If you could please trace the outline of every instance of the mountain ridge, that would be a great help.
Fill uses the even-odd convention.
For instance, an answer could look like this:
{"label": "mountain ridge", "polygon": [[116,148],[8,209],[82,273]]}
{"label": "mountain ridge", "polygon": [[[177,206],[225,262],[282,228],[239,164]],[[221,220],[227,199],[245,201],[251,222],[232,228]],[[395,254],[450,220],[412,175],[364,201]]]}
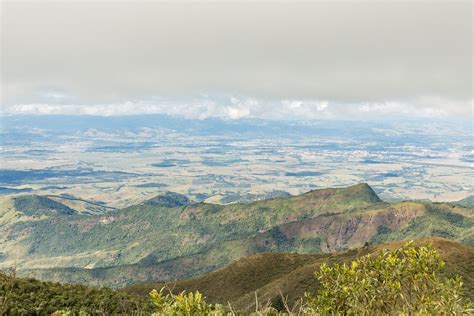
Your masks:
{"label": "mountain ridge", "polygon": [[2,250],[0,266],[18,266],[20,275],[33,276],[42,279],[118,287],[146,281],[182,279],[203,274],[222,267],[239,258],[262,252],[325,253],[360,247],[366,242],[379,243],[400,239],[442,236],[468,244],[474,244],[474,209],[451,204],[410,201],[395,203],[388,203],[381,200],[368,184],[359,184],[346,188],[332,188],[311,191],[298,196],[281,197],[251,202],[222,205],[205,203],[197,203],[173,207],[144,203],[100,214],[56,216],[37,218],[34,222],[26,220],[0,226],[0,243]]}

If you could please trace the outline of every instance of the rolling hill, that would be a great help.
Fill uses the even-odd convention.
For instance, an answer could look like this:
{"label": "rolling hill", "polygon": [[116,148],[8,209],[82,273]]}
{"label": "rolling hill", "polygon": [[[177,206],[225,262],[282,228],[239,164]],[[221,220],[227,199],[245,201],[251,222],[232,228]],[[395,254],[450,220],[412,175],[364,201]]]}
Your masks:
{"label": "rolling hill", "polygon": [[[263,252],[280,252],[306,254],[328,253],[361,247],[365,242],[380,243],[396,240],[441,236],[470,245],[474,244],[474,209],[454,204],[411,201],[392,203],[382,202],[368,184],[359,184],[346,188],[314,190],[298,196],[282,197],[253,202],[222,205],[203,203],[189,204],[188,200],[177,194],[169,194],[133,206],[96,215],[75,214],[46,214],[39,218],[8,221],[0,227],[0,267],[16,266],[20,275],[36,277],[45,280],[108,286],[116,288],[138,283],[182,279],[204,274],[223,267],[240,258]],[[13,208],[10,212],[19,212]]]}

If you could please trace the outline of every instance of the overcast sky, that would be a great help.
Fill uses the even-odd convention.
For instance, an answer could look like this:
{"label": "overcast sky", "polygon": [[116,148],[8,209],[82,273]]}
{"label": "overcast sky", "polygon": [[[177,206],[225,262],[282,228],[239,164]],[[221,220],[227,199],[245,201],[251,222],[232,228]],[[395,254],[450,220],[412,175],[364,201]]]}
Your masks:
{"label": "overcast sky", "polygon": [[148,113],[163,113],[201,118],[214,116],[232,119],[246,117],[272,118],[381,117],[395,115],[473,118],[472,52],[473,48],[472,1],[418,1],[271,2],[225,1],[217,3],[210,2],[64,1],[2,1],[1,62],[2,108],[4,114],[84,114],[117,115]]}

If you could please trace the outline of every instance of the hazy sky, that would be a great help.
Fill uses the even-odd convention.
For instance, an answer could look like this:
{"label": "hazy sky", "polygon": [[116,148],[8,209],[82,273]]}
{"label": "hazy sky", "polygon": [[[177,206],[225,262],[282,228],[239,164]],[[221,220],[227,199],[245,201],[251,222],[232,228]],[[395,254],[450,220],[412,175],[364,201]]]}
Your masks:
{"label": "hazy sky", "polygon": [[383,117],[388,115],[473,117],[472,46],[473,1],[403,1],[273,2],[225,1],[221,2],[55,1],[2,1],[1,62],[2,108],[4,114],[34,113],[114,115],[148,113],[166,113],[200,118],[214,116],[229,118],[254,117],[268,118]]}

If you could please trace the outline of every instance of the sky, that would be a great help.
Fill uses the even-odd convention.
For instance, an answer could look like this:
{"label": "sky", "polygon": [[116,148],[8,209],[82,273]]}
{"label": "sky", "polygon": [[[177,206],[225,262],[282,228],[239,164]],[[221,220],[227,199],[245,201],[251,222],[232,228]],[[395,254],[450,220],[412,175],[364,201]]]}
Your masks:
{"label": "sky", "polygon": [[158,113],[195,118],[221,117],[227,119],[252,118],[287,119],[353,118],[359,119],[395,116],[473,119],[473,1],[252,1],[73,1],[1,1],[1,106],[3,115],[28,114],[54,114],[121,115]]}

